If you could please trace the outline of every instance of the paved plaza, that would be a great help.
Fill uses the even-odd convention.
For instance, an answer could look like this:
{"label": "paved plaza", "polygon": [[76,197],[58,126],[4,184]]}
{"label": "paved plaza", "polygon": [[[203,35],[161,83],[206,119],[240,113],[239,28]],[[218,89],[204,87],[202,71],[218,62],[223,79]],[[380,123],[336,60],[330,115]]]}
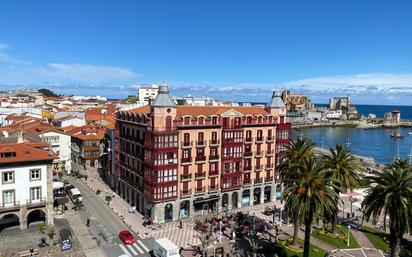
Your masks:
{"label": "paved plaza", "polygon": [[[143,226],[144,216],[137,212],[129,213],[130,205],[118,195],[109,188],[100,178],[97,173],[89,173],[88,179],[81,181],[93,191],[100,190],[101,192],[99,196],[103,202],[107,194],[113,197],[108,207],[121,218],[121,220],[142,238],[151,238],[156,239],[166,237],[173,241],[178,246],[188,250],[200,244],[199,235],[194,229],[194,224],[197,219],[203,219],[203,216],[188,218],[183,221],[183,227],[179,228],[179,222],[171,222],[160,224],[155,224],[151,226]],[[366,236],[361,232],[356,230],[352,230],[354,235],[362,248],[360,249],[349,249],[337,250],[332,246],[313,237],[311,239],[311,243],[326,251],[334,251],[335,256],[344,257],[351,256],[355,257],[359,256],[366,257],[380,257],[384,256],[380,251],[376,249]],[[257,218],[265,221],[271,223],[273,218],[272,215],[265,215],[264,212],[265,207],[280,207],[281,203],[278,201],[276,202],[244,207],[240,209],[234,209],[229,211],[229,213],[235,213],[239,211],[253,215]],[[289,224],[281,224],[281,231],[289,236],[293,235],[293,226]],[[341,210],[340,216],[343,216],[345,212],[349,212],[350,207],[349,200],[350,195],[344,195],[342,198],[345,203],[345,210]],[[362,192],[353,192],[352,197],[360,201]],[[360,215],[358,206],[353,205],[352,208],[356,216]],[[304,236],[303,228],[299,233],[299,237],[303,240]],[[192,252],[181,252],[185,256],[191,256]],[[375,226],[369,222],[368,225]]]}

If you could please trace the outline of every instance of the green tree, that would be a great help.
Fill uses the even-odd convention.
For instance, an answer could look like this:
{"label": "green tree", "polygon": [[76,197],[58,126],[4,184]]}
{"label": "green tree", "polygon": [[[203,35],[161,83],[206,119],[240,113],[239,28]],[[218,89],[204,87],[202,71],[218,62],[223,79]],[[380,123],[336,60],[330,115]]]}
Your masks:
{"label": "green tree", "polygon": [[401,169],[409,170],[412,169],[412,167],[408,160],[404,159],[405,158],[396,157],[391,164],[388,165],[388,168]]}
{"label": "green tree", "polygon": [[310,253],[310,239],[311,229],[313,222],[326,215],[332,213],[338,208],[338,203],[339,197],[336,192],[334,184],[328,175],[323,162],[319,157],[314,156],[304,159],[303,165],[291,171],[294,174],[286,177],[285,185],[286,185],[281,197],[288,209],[295,210],[299,221],[305,224],[304,252],[302,257],[308,257]]}
{"label": "green tree", "polygon": [[52,91],[48,89],[44,88],[40,89],[37,91],[43,95],[43,96],[50,97],[58,97],[58,95],[57,95]]}
{"label": "green tree", "polygon": [[382,172],[373,174],[367,177],[374,186],[367,190],[362,206],[364,209],[364,215],[367,221],[372,217],[376,221],[383,212],[384,227],[386,228],[386,217],[389,216],[390,244],[390,253],[392,257],[398,257],[400,252],[402,238],[404,233],[412,233],[412,173],[406,169],[394,168],[397,166],[392,163]]}
{"label": "green tree", "polygon": [[[311,140],[307,138],[299,138],[295,140],[291,140],[287,150],[284,155],[281,159],[279,166],[279,172],[285,186],[292,186],[287,184],[295,179],[296,174],[295,169],[305,166],[305,159],[312,157],[314,154],[313,150],[317,145]],[[292,245],[296,246],[298,242],[298,234],[300,225],[298,217],[299,216],[298,209],[294,209],[289,206],[285,206],[285,209],[288,213],[294,224],[294,233]]]}
{"label": "green tree", "polygon": [[[336,145],[336,149],[330,148],[329,150],[329,154],[323,156],[323,161],[324,159],[326,167],[329,171],[328,174],[334,182],[337,194],[341,193],[345,193],[349,190],[351,191],[359,185],[360,181],[361,168],[356,159],[349,149],[341,145]],[[334,234],[336,233],[337,222],[338,218],[338,213],[339,209],[337,208],[331,217],[332,219],[332,229],[331,233]]]}

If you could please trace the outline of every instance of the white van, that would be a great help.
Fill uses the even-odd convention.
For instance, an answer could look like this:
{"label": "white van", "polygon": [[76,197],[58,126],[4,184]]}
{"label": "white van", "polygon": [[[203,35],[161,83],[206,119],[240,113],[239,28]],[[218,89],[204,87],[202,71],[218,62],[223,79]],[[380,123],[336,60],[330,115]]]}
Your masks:
{"label": "white van", "polygon": [[79,190],[80,189],[75,188],[71,188],[73,189],[70,189],[69,194],[68,192],[69,196],[74,203],[78,200],[80,202],[82,202],[82,198],[83,199],[81,194]]}
{"label": "white van", "polygon": [[163,239],[159,239],[155,240],[154,245],[153,253],[155,257],[181,257],[181,255],[179,253],[179,247],[177,246],[171,241],[167,238],[161,238]]}

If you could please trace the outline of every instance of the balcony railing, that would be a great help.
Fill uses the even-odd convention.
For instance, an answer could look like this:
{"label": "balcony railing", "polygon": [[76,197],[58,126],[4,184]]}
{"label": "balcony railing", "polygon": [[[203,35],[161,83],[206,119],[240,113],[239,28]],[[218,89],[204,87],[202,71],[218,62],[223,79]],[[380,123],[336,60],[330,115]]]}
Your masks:
{"label": "balcony railing", "polygon": [[261,178],[257,178],[254,180],[254,184],[261,184],[263,181],[263,179]]}
{"label": "balcony railing", "polygon": [[206,172],[201,172],[203,173],[195,173],[195,178],[198,179],[205,178],[206,174]]}
{"label": "balcony railing", "polygon": [[269,150],[271,151],[266,151],[266,156],[273,156],[274,154],[274,150]]}
{"label": "balcony railing", "polygon": [[255,167],[255,171],[261,171],[263,169],[263,165],[256,165]]}
{"label": "balcony railing", "polygon": [[195,193],[196,194],[201,194],[205,192],[205,187],[204,186],[199,188],[198,187],[196,188]]}
{"label": "balcony railing", "polygon": [[197,162],[205,161],[206,160],[206,156],[196,156],[195,159],[196,163]]}
{"label": "balcony railing", "polygon": [[256,151],[255,153],[255,157],[262,157],[264,153],[264,151]]}
{"label": "balcony railing", "polygon": [[217,155],[210,155],[209,157],[209,161],[218,160],[219,160],[219,157],[221,156]]}
{"label": "balcony railing", "polygon": [[12,203],[1,203],[0,206],[0,213],[11,211],[19,210],[20,208],[20,202],[18,201],[16,201]]}
{"label": "balcony railing", "polygon": [[188,189],[186,190],[182,190],[180,191],[180,195],[181,197],[190,196],[192,193],[192,189]]}
{"label": "balcony railing", "polygon": [[251,144],[253,142],[253,138],[251,137],[247,138],[245,138],[244,143],[247,144]]}
{"label": "balcony railing", "polygon": [[215,140],[211,139],[213,140],[209,140],[209,145],[212,146],[218,146],[220,144],[220,140],[218,139],[213,139]]}
{"label": "balcony railing", "polygon": [[209,171],[209,176],[218,176],[219,175],[219,171],[217,170],[213,171]]}
{"label": "balcony railing", "polygon": [[214,192],[218,190],[219,189],[218,185],[214,185],[214,186],[209,185],[208,190],[210,192]]}
{"label": "balcony railing", "polygon": [[27,200],[26,203],[26,207],[28,208],[32,208],[41,207],[46,205],[46,199],[45,197],[41,199],[31,200]]}
{"label": "balcony railing", "polygon": [[267,136],[266,138],[267,142],[274,142],[275,137],[273,136]]}
{"label": "balcony railing", "polygon": [[274,168],[274,164],[267,164],[266,167],[267,170],[270,169]]}
{"label": "balcony railing", "polygon": [[192,178],[192,174],[190,173],[188,174],[182,174],[180,178],[181,178],[181,181],[187,180],[191,180]]}
{"label": "balcony railing", "polygon": [[256,137],[255,139],[255,143],[262,143],[264,139],[263,137]]}
{"label": "balcony railing", "polygon": [[192,157],[189,157],[185,158],[181,158],[181,162],[182,164],[187,163],[191,163],[192,161]]}
{"label": "balcony railing", "polygon": [[252,166],[245,166],[244,169],[245,172],[249,172],[252,171]]}
{"label": "balcony railing", "polygon": [[193,144],[193,141],[182,141],[181,143],[181,147],[184,148],[191,148]]}
{"label": "balcony railing", "polygon": [[205,147],[206,145],[206,141],[202,140],[202,141],[197,140],[199,141],[196,141],[196,147]]}
{"label": "balcony railing", "polygon": [[265,183],[270,183],[274,180],[273,176],[269,176],[271,177],[266,177],[265,179]]}
{"label": "balcony railing", "polygon": [[251,180],[244,180],[243,185],[244,186],[250,186],[251,184]]}
{"label": "balcony railing", "polygon": [[239,169],[239,170],[225,169],[223,171],[224,174],[238,173],[242,171]]}
{"label": "balcony railing", "polygon": [[247,152],[244,152],[244,158],[251,158],[253,156],[253,152],[251,151]]}

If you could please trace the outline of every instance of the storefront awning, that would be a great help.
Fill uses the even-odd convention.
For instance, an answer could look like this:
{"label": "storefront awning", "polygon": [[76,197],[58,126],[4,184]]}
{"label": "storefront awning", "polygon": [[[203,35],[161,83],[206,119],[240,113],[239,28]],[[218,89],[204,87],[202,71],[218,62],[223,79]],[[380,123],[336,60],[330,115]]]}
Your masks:
{"label": "storefront awning", "polygon": [[214,201],[219,199],[219,196],[215,195],[211,195],[213,196],[209,196],[208,198],[198,198],[193,201],[194,204],[204,203],[207,202]]}

